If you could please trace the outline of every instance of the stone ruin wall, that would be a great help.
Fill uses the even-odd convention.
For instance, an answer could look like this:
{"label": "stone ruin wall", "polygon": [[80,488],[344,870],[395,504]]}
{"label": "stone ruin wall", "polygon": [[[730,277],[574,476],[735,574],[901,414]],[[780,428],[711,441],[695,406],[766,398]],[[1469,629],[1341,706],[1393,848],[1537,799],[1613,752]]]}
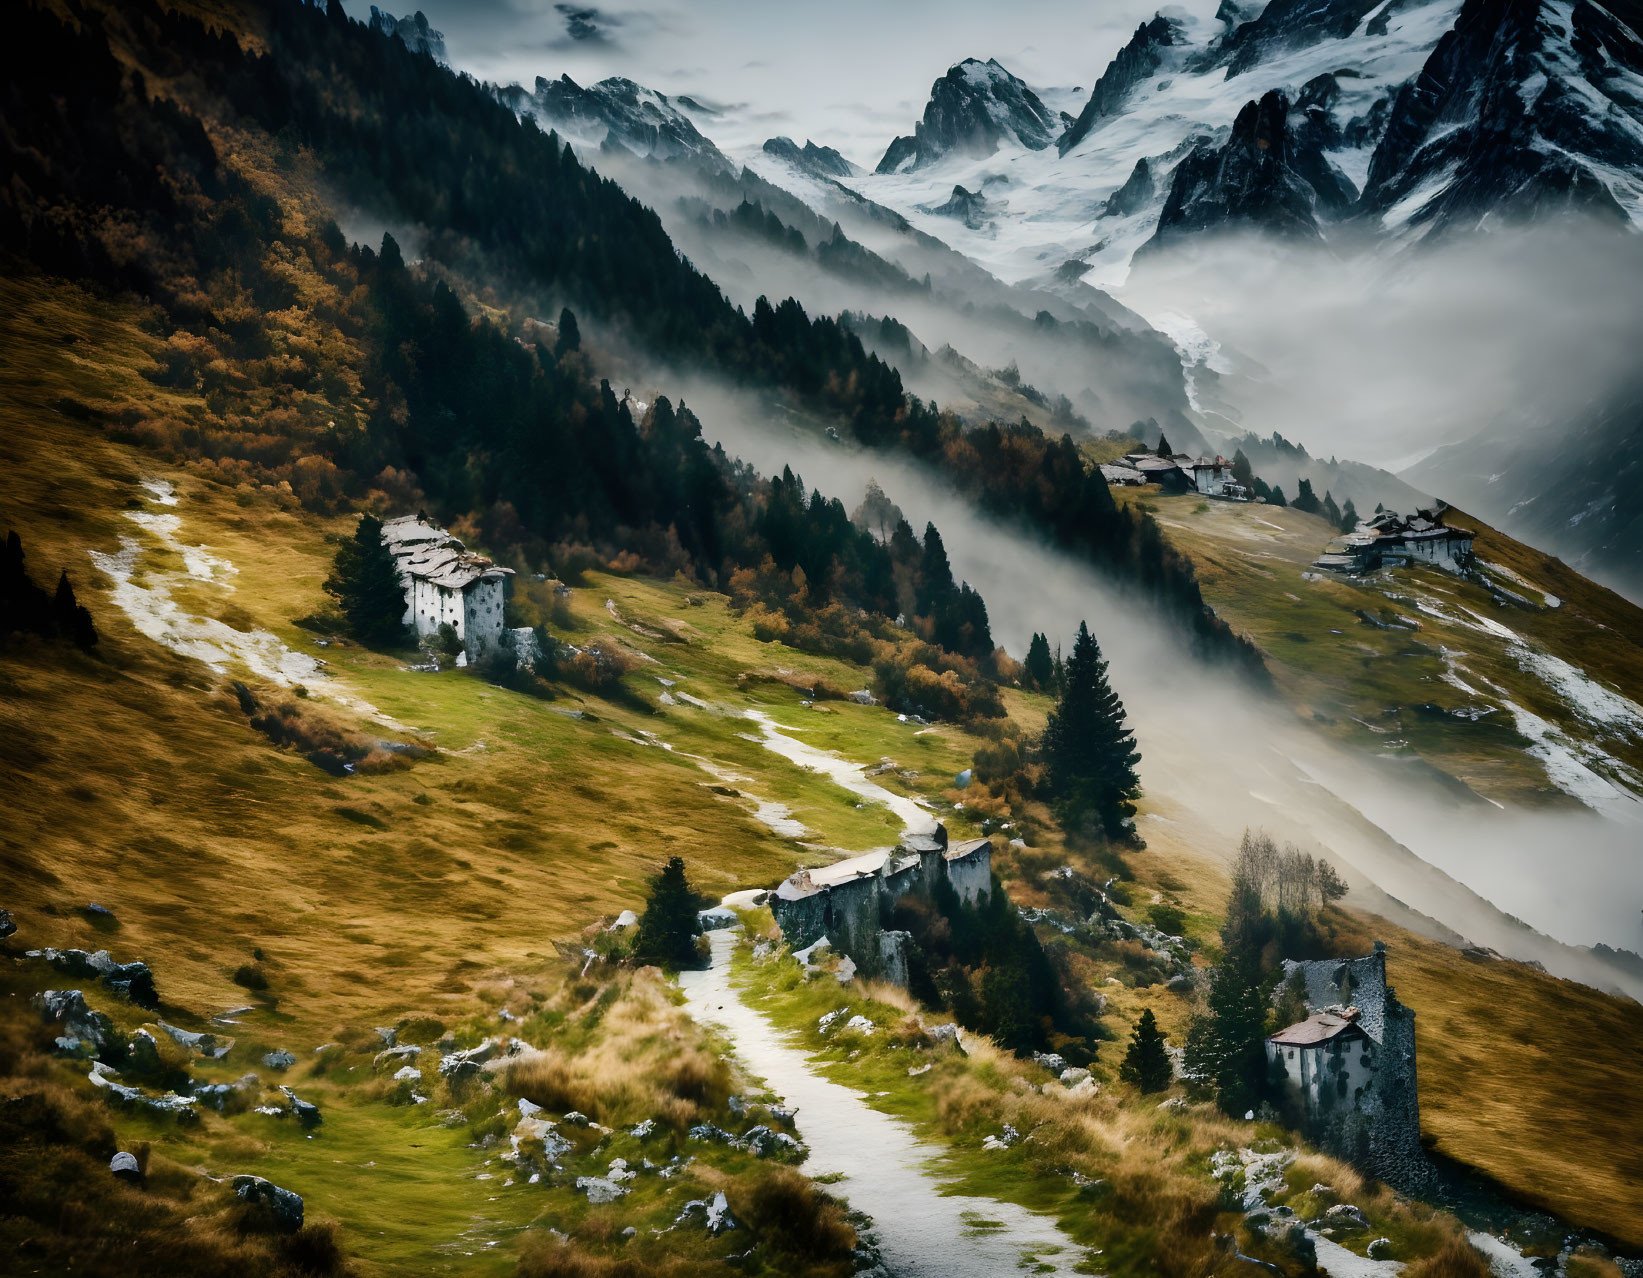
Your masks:
{"label": "stone ruin wall", "polygon": [[1386,980],[1385,947],[1378,942],[1374,954],[1358,958],[1285,963],[1286,979],[1299,970],[1306,984],[1306,1002],[1311,1012],[1337,1004],[1358,1006],[1361,1025],[1376,1044],[1372,1052],[1373,1072],[1370,1083],[1339,1106],[1307,1107],[1304,1130],[1323,1148],[1396,1187],[1415,1192],[1429,1187],[1435,1174],[1421,1147],[1414,1012],[1400,1003]]}
{"label": "stone ruin wall", "polygon": [[906,985],[908,933],[884,929],[884,920],[895,903],[907,895],[929,896],[938,877],[944,876],[961,900],[971,904],[991,890],[991,846],[983,845],[976,853],[950,861],[942,848],[890,856],[883,870],[788,901],[772,893],[768,904],[791,949],[804,949],[825,936],[836,951],[849,957],[860,974]]}

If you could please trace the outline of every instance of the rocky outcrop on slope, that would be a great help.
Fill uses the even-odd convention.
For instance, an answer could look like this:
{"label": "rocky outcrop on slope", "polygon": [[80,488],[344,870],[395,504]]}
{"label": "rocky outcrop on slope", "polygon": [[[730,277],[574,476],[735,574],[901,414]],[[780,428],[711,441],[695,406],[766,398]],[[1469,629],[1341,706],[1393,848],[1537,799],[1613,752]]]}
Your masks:
{"label": "rocky outcrop on slope", "polygon": [[780,136],[766,140],[761,149],[766,153],[786,161],[802,170],[826,179],[853,177],[861,173],[861,169],[846,159],[835,148],[819,146],[809,139],[801,149],[791,138]]}
{"label": "rocky outcrop on slope", "polygon": [[1319,232],[1315,211],[1318,196],[1293,165],[1288,125],[1289,105],[1283,93],[1272,91],[1241,109],[1228,138],[1220,148],[1200,147],[1177,166],[1151,247],[1183,235],[1211,229],[1247,228],[1293,238],[1318,240]]}
{"label": "rocky outcrop on slope", "polygon": [[[1628,216],[1611,188],[1618,178],[1643,179],[1643,98],[1637,90],[1643,73],[1643,38],[1615,12],[1580,0],[1570,8],[1567,29],[1543,0],[1468,0],[1453,28],[1441,38],[1418,77],[1398,91],[1369,169],[1361,207],[1387,230],[1469,228],[1490,214],[1520,219],[1551,210],[1578,209],[1625,222]],[[1628,5],[1635,22],[1643,11]]]}
{"label": "rocky outcrop on slope", "polygon": [[371,5],[368,25],[373,29],[400,40],[413,51],[426,53],[441,63],[448,61],[442,32],[432,29],[425,15],[420,11],[399,18],[378,9],[377,5]]}
{"label": "rocky outcrop on slope", "polygon": [[1120,113],[1136,87],[1160,69],[1164,60],[1163,50],[1179,42],[1179,25],[1160,14],[1139,26],[1129,42],[1120,50],[1095,84],[1083,110],[1056,142],[1057,150],[1064,155],[1079,143],[1103,120]]}
{"label": "rocky outcrop on slope", "polygon": [[913,135],[895,138],[877,167],[879,173],[899,172],[925,167],[950,154],[984,157],[993,153],[1008,138],[1033,151],[1049,147],[1059,120],[1028,86],[995,61],[967,60],[954,66],[932,86],[929,102]]}
{"label": "rocky outcrop on slope", "polygon": [[612,77],[583,88],[565,74],[556,81],[538,77],[531,92],[516,84],[496,90],[498,98],[518,114],[535,118],[543,127],[555,129],[570,140],[597,145],[612,144],[640,156],[662,159],[693,158],[727,174],[735,169],[723,155],[666,96],[622,77]]}

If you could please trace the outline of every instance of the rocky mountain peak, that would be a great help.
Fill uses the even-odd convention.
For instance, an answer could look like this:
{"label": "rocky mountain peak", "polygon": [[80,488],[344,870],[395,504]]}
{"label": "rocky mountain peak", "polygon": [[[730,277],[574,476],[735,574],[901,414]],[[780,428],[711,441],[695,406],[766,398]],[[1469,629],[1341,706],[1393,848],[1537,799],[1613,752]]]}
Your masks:
{"label": "rocky mountain peak", "polygon": [[766,153],[786,161],[800,169],[826,179],[845,178],[858,175],[862,170],[844,157],[835,148],[820,146],[808,139],[802,149],[790,137],[778,136],[766,141],[761,149]]}
{"label": "rocky mountain peak", "polygon": [[421,11],[398,18],[381,10],[374,3],[370,8],[369,27],[400,40],[414,52],[425,52],[441,63],[448,62],[443,33],[431,28],[428,19]]}
{"label": "rocky mountain peak", "polygon": [[623,77],[611,77],[584,88],[566,74],[555,80],[537,76],[532,92],[515,85],[497,90],[497,96],[519,114],[532,116],[547,128],[555,129],[565,138],[584,147],[610,147],[642,156],[660,159],[695,158],[707,162],[711,167],[728,172],[734,167],[667,96]]}
{"label": "rocky mountain peak", "polygon": [[913,135],[894,139],[877,168],[878,173],[902,172],[925,167],[952,153],[980,158],[992,154],[1007,139],[1033,151],[1049,147],[1060,121],[1032,89],[994,60],[968,59],[954,66],[933,84],[926,110]]}
{"label": "rocky mountain peak", "polygon": [[1139,25],[1131,39],[1115,57],[1093,87],[1090,98],[1079,115],[1056,142],[1058,150],[1063,156],[1086,137],[1102,120],[1119,114],[1135,88],[1159,70],[1164,62],[1164,50],[1181,42],[1180,24],[1159,14],[1149,21]]}
{"label": "rocky mountain peak", "polygon": [[1216,229],[1248,228],[1300,239],[1320,238],[1315,209],[1318,196],[1293,165],[1289,126],[1290,102],[1282,92],[1274,89],[1241,108],[1222,147],[1199,146],[1177,166],[1150,249],[1185,233]]}

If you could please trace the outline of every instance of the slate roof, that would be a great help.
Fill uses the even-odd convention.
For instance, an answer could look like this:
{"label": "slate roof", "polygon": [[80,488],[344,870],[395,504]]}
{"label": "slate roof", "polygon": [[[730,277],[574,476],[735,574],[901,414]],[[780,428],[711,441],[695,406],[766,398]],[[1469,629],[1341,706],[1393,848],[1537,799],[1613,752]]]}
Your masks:
{"label": "slate roof", "polygon": [[1283,1046],[1314,1047],[1339,1039],[1343,1040],[1367,1037],[1354,1011],[1348,1016],[1332,1011],[1315,1013],[1304,1020],[1288,1027],[1271,1036],[1268,1041]]}
{"label": "slate roof", "polygon": [[496,565],[492,560],[464,549],[461,541],[444,530],[416,516],[403,516],[384,521],[382,537],[402,571],[408,575],[447,589],[463,589],[478,580],[500,580],[513,574],[513,570]]}

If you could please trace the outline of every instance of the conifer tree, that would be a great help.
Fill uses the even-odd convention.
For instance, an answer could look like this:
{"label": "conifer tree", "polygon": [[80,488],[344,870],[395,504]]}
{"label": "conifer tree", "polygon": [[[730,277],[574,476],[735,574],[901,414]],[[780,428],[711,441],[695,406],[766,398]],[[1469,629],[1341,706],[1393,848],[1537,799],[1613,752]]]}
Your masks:
{"label": "conifer tree", "polygon": [[1173,451],[1167,439],[1167,436],[1161,433],[1159,443],[1155,451],[1157,457],[1167,459],[1173,457]]}
{"label": "conifer tree", "polygon": [[62,570],[53,601],[53,614],[58,634],[71,640],[82,649],[89,649],[97,644],[98,638],[90,613],[87,609],[79,605],[65,570]]}
{"label": "conifer tree", "polygon": [[1309,479],[1302,478],[1298,481],[1297,494],[1291,505],[1296,509],[1308,513],[1319,513],[1321,504],[1314,491]]}
{"label": "conifer tree", "polygon": [[1164,1036],[1158,1029],[1153,1011],[1149,1007],[1143,1011],[1135,1028],[1120,1071],[1120,1079],[1135,1085],[1144,1095],[1165,1090],[1173,1079],[1173,1066],[1167,1053]]}
{"label": "conifer tree", "polygon": [[1041,690],[1049,689],[1054,673],[1053,660],[1046,636],[1040,632],[1033,634],[1024,663],[1024,670],[1033,686]]}
{"label": "conifer tree", "polygon": [[580,338],[579,325],[573,312],[567,307],[562,309],[559,320],[557,337],[554,354],[556,358],[580,349]]}
{"label": "conifer tree", "polygon": [[635,947],[636,956],[644,961],[675,969],[693,966],[696,961],[695,940],[701,931],[696,898],[689,884],[683,859],[674,855],[652,882],[645,912],[640,920]]}
{"label": "conifer tree", "polygon": [[382,523],[370,514],[362,514],[354,536],[341,544],[335,558],[332,574],[323,587],[339,604],[351,635],[367,645],[388,647],[404,642],[406,628],[402,622],[406,604],[395,560],[382,538]]}
{"label": "conifer tree", "polygon": [[1326,489],[1321,508],[1321,513],[1331,523],[1340,526],[1342,513],[1332,496],[1331,492]]}
{"label": "conifer tree", "polygon": [[1233,478],[1239,483],[1249,485],[1253,477],[1252,466],[1244,451],[1240,448],[1235,451],[1232,467]]}
{"label": "conifer tree", "polygon": [[1140,788],[1135,766],[1140,757],[1125,718],[1125,708],[1107,680],[1107,664],[1086,624],[1081,623],[1071,656],[1065,663],[1060,699],[1049,717],[1043,740],[1051,790],[1075,823],[1089,815],[1097,819],[1109,837],[1123,837]]}
{"label": "conifer tree", "polygon": [[1348,498],[1341,510],[1339,524],[1342,533],[1349,533],[1355,530],[1359,520],[1352,498]]}
{"label": "conifer tree", "polygon": [[955,590],[955,583],[943,542],[933,523],[927,523],[919,569],[919,577],[916,598],[916,610],[919,615],[931,615],[944,605]]}

